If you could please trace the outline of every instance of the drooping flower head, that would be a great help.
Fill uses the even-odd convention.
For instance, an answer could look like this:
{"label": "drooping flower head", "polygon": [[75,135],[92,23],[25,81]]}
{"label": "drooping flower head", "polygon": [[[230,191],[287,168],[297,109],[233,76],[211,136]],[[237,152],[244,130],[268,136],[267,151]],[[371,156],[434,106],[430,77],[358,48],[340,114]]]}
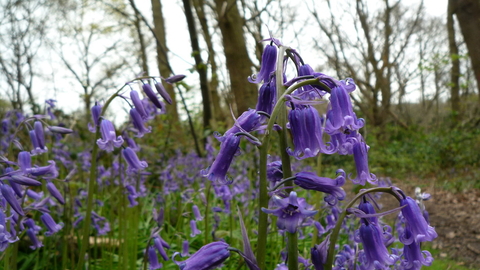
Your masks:
{"label": "drooping flower head", "polygon": [[20,204],[15,195],[15,193],[11,186],[10,186],[6,184],[1,184],[0,189],[0,191],[2,195],[15,212],[19,215],[23,216],[25,215],[23,210]]}
{"label": "drooping flower head", "polygon": [[318,245],[314,245],[314,246],[311,250],[311,260],[315,270],[322,270],[324,269],[323,265],[325,264],[327,260],[329,241],[330,235],[328,235],[322,243]]}
{"label": "drooping flower head", "polygon": [[262,57],[261,68],[258,74],[254,75],[253,76],[248,78],[249,82],[254,83],[266,82],[269,81],[270,74],[275,71],[276,64],[277,60],[277,47],[274,45],[267,45],[264,50]]}
{"label": "drooping flower head", "polygon": [[287,151],[289,154],[300,160],[305,158],[314,157],[320,152],[329,154],[333,153],[334,149],[325,145],[322,138],[323,134],[322,129],[321,120],[317,110],[311,106],[302,106],[300,105],[291,110],[288,115],[289,124],[293,139],[295,149],[293,151],[289,149]]}
{"label": "drooping flower head", "polygon": [[355,138],[349,138],[353,145],[353,154],[355,162],[357,174],[356,178],[351,180],[355,184],[365,185],[367,181],[372,184],[377,184],[377,177],[372,173],[370,173],[368,165],[368,148],[367,144],[363,141],[358,140]]}
{"label": "drooping flower head", "polygon": [[242,113],[236,120],[234,126],[225,132],[223,136],[220,136],[216,135],[216,137],[221,143],[227,137],[232,134],[235,134],[239,132],[244,132],[248,133],[253,131],[257,129],[262,123],[261,124],[262,119],[263,119],[261,115],[258,114],[256,110],[252,109],[249,109],[249,110]]}
{"label": "drooping flower head", "polygon": [[258,99],[255,110],[258,111],[262,111],[270,115],[271,114],[276,103],[277,95],[277,91],[275,83],[275,76],[273,76],[271,81],[266,82],[260,87],[259,92]]}
{"label": "drooping flower head", "polygon": [[138,157],[134,151],[129,147],[126,147],[126,148],[122,150],[123,157],[124,157],[128,165],[127,172],[131,174],[132,173],[136,173],[144,169],[149,166],[148,165],[146,161],[140,161]]}
{"label": "drooping flower head", "polygon": [[432,241],[438,236],[434,228],[428,224],[420,208],[415,200],[410,197],[402,195],[405,197],[401,200],[400,205],[404,206],[401,211],[406,224],[406,228],[411,232],[407,235],[407,230],[404,230],[404,234],[399,237],[401,242],[407,245],[411,244],[413,241],[420,242],[428,241]]}
{"label": "drooping flower head", "polygon": [[45,166],[35,167],[28,168],[26,172],[33,176],[40,176],[45,179],[52,179],[57,178],[59,174],[56,166],[56,162],[54,160],[50,160],[48,161],[49,165]]}
{"label": "drooping flower head", "polygon": [[279,229],[284,229],[291,233],[295,233],[303,220],[308,217],[315,215],[318,211],[313,210],[309,210],[310,206],[306,202],[305,198],[297,198],[296,192],[292,191],[288,198],[282,198],[277,195],[273,196],[272,200],[279,207],[275,209],[270,209],[262,208],[262,211],[268,214],[272,214],[278,217],[277,221],[277,225]]}
{"label": "drooping flower head", "polygon": [[204,246],[185,261],[175,261],[174,257],[179,254],[178,252],[173,255],[173,259],[178,266],[179,266],[180,270],[208,270],[215,269],[221,266],[226,259],[230,257],[229,245],[224,242],[219,241],[217,242],[213,242]]}
{"label": "drooping flower head", "polygon": [[346,176],[344,170],[339,170],[337,178],[333,179],[325,177],[318,177],[315,173],[309,172],[302,172],[295,174],[295,178],[294,183],[299,186],[305,189],[310,190],[314,190],[322,192],[327,194],[324,199],[324,200],[331,205],[335,205],[338,200],[342,200],[345,198],[346,194],[342,187],[344,185]]}
{"label": "drooping flower head", "polygon": [[137,111],[143,120],[144,122],[152,118],[147,114],[147,113],[142,102],[139,95],[137,91],[133,90],[130,91],[130,96],[133,103]]}
{"label": "drooping flower head", "polygon": [[230,133],[222,137],[224,138],[220,146],[220,150],[216,158],[211,166],[205,170],[202,171],[203,176],[207,178],[212,181],[218,181],[221,183],[227,183],[231,181],[227,177],[227,172],[229,168],[234,157],[239,149],[240,137],[232,133]]}
{"label": "drooping flower head", "polygon": [[141,85],[144,92],[147,96],[148,98],[158,109],[163,110],[164,108],[164,106],[157,97],[155,93],[154,93],[150,84],[149,83],[145,83]]}
{"label": "drooping flower head", "polygon": [[[422,251],[420,247],[420,242],[414,241],[410,244],[405,244],[403,250],[403,258],[401,262],[402,269],[409,270],[419,270],[423,266],[429,266],[433,263],[433,258],[430,252],[426,250]],[[412,234],[409,228],[406,228],[404,232],[407,239],[412,238]]]}
{"label": "drooping flower head", "polygon": [[394,255],[392,255],[388,252],[386,247],[383,241],[381,233],[376,225],[372,223],[365,219],[361,223],[360,229],[356,233],[356,241],[362,243],[363,247],[363,252],[360,256],[360,260],[364,267],[364,269],[379,269],[379,267],[384,267],[388,265],[393,265],[396,259]]}
{"label": "drooping flower head", "polygon": [[353,111],[353,109],[350,97],[347,91],[353,84],[353,89],[355,89],[353,80],[349,79],[350,80],[342,81],[336,86],[331,89],[331,94],[325,129],[326,132],[331,135],[348,130],[358,130],[364,126],[364,119],[357,119],[356,115]]}
{"label": "drooping flower head", "polygon": [[91,109],[91,113],[93,124],[89,123],[88,124],[88,128],[90,132],[94,133],[96,132],[96,128],[100,125],[100,119],[102,108],[102,106],[97,102],[95,102],[95,104]]}
{"label": "drooping flower head", "polygon": [[132,108],[130,111],[130,114],[134,129],[137,133],[135,136],[136,137],[142,137],[145,135],[144,134],[152,132],[151,131],[151,127],[145,127],[144,122],[141,115],[139,113],[136,108]]}
{"label": "drooping flower head", "polygon": [[47,213],[43,213],[41,217],[41,220],[45,226],[46,226],[47,230],[45,233],[45,236],[50,236],[56,233],[63,228],[63,223],[59,223],[57,224],[51,216]]}
{"label": "drooping flower head", "polygon": [[42,149],[46,149],[45,140],[44,130],[43,125],[40,121],[35,121],[34,125],[34,129],[39,147]]}
{"label": "drooping flower head", "polygon": [[114,149],[114,147],[119,147],[123,144],[124,140],[123,140],[122,136],[120,136],[116,137],[115,129],[113,125],[110,121],[106,119],[102,119],[101,121],[100,128],[102,138],[101,138],[97,140],[97,144],[99,148],[108,152],[112,152]]}
{"label": "drooping flower head", "polygon": [[172,104],[172,99],[166,90],[161,82],[156,82],[155,85],[155,87],[157,91],[168,104]]}

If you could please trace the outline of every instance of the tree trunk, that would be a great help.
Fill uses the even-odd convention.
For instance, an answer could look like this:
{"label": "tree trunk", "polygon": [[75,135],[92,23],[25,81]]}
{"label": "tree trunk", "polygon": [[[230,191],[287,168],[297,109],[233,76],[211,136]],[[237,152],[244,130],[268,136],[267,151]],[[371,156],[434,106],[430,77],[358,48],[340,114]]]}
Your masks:
{"label": "tree trunk", "polygon": [[[166,36],[164,19],[162,11],[162,5],[160,0],[151,0],[153,16],[155,37],[156,37],[157,53],[157,62],[160,75],[166,78],[171,76],[172,72],[169,63],[168,55],[167,54],[168,50],[166,42]],[[164,84],[165,88],[172,99],[171,109],[168,113],[171,118],[172,123],[177,123],[179,118],[178,113],[178,106],[175,97],[175,93],[172,85],[168,84]]]}
{"label": "tree trunk", "polygon": [[454,1],[450,0],[448,4],[447,21],[447,25],[449,44],[450,56],[452,64],[451,73],[450,71],[451,79],[451,84],[450,88],[451,96],[451,107],[455,120],[459,120],[460,116],[460,99],[459,94],[460,90],[460,86],[459,82],[460,78],[460,65],[458,47],[456,43],[455,36],[455,32],[453,16],[453,2]]}
{"label": "tree trunk", "polygon": [[203,126],[204,132],[201,134],[205,134],[205,130],[206,131],[210,129],[210,121],[212,117],[211,110],[211,104],[209,95],[207,75],[207,68],[203,61],[201,57],[200,50],[194,17],[193,16],[190,0],[183,0],[184,8],[188,26],[192,49],[192,54],[195,60],[195,67],[199,75],[200,81],[200,86],[202,95],[203,103]]}
{"label": "tree trunk", "polygon": [[211,71],[211,77],[209,85],[211,105],[212,117],[213,119],[212,128],[216,129],[215,125],[216,121],[214,120],[219,120],[224,121],[226,116],[224,112],[223,108],[221,104],[221,98],[218,93],[218,87],[219,83],[218,78],[218,69],[215,58],[216,53],[213,44],[211,35],[209,29],[204,7],[204,0],[194,0],[193,4],[196,11],[207,47],[208,53],[208,61]]}
{"label": "tree trunk", "polygon": [[480,0],[449,0],[449,18],[455,14],[456,14],[464,40],[466,44],[474,73],[476,78],[478,91],[480,96],[480,23]]}
{"label": "tree trunk", "polygon": [[229,72],[231,88],[234,95],[238,114],[240,114],[255,106],[258,93],[257,86],[248,82],[247,78],[253,74],[252,70],[253,64],[250,59],[248,53],[244,36],[244,32],[243,28],[244,22],[240,14],[235,0],[223,1],[225,0],[215,0],[218,22],[222,35],[222,39],[226,60],[226,65]]}

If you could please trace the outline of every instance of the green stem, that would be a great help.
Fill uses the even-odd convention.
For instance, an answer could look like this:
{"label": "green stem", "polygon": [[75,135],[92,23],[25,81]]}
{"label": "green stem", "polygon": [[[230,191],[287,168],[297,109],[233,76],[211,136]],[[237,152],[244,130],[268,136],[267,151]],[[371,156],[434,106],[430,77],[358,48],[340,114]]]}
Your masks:
{"label": "green stem", "polygon": [[260,154],[259,168],[260,172],[259,187],[259,204],[258,209],[259,217],[258,230],[257,251],[256,258],[258,265],[261,270],[266,269],[266,261],[265,263],[266,255],[267,232],[268,226],[268,215],[260,209],[268,207],[268,202],[267,177],[267,158],[269,139],[269,134],[267,133],[264,138],[261,146],[259,146]]}
{"label": "green stem", "polygon": [[[315,78],[299,82],[289,87],[285,90],[283,83],[283,58],[286,48],[282,46],[279,49],[277,63],[276,78],[277,96],[279,97],[273,110],[264,135],[261,146],[259,146],[260,151],[259,172],[259,198],[258,211],[259,215],[257,248],[256,257],[260,269],[266,269],[266,246],[267,242],[268,216],[260,209],[268,207],[267,170],[267,158],[271,132],[275,123],[278,121],[284,131],[285,130],[286,116],[285,99],[286,95],[303,86],[310,85],[319,85],[328,91],[330,88]],[[289,264],[295,264],[295,260],[297,261],[296,266],[288,269],[298,269],[298,255],[292,256],[293,253],[297,254],[297,245],[293,246],[296,241],[296,237],[289,236],[292,242],[286,245],[291,246]],[[284,157],[285,147],[282,153],[282,162],[282,166],[288,167],[287,172],[291,175],[291,171],[289,157],[287,162]],[[286,146],[286,132],[282,132],[280,137],[284,137],[283,146]],[[282,144],[282,138],[279,143]],[[285,169],[284,174],[285,177]]]}
{"label": "green stem", "polygon": [[206,204],[204,216],[204,245],[208,244],[209,232],[209,218],[210,202],[211,184],[210,180],[207,180],[206,183],[206,195],[205,193],[206,200]]}
{"label": "green stem", "polygon": [[[96,142],[100,135],[100,126],[96,126],[96,131],[93,142],[93,147],[91,157],[91,164],[88,185],[87,207],[86,210],[82,235],[81,246],[79,255],[79,259],[77,265],[77,269],[79,270],[83,269],[85,261],[85,254],[88,248],[89,244],[89,240],[91,221],[91,214],[93,207],[93,203],[94,193],[96,189],[97,168],[97,164],[98,146]],[[125,86],[123,86],[108,99],[102,109],[101,115],[105,115],[104,114],[109,105],[118,94]]]}
{"label": "green stem", "polygon": [[[278,131],[279,135],[279,139],[280,151],[282,163],[282,170],[284,178],[290,178],[292,175],[290,157],[286,151],[288,147],[287,138],[287,131],[286,127],[287,119],[287,113],[286,106],[281,106],[277,118],[277,123],[282,129]],[[287,260],[288,270],[298,270],[298,236],[296,232],[293,233],[287,232]],[[279,96],[285,92],[285,87],[283,84],[283,56],[286,49],[285,47],[280,47],[279,52],[279,56],[277,60],[276,79],[276,83],[277,95]],[[293,186],[293,180],[289,180],[284,184],[288,186]],[[289,188],[285,191],[290,192],[293,190]]]}
{"label": "green stem", "polygon": [[330,242],[328,251],[327,260],[324,266],[324,270],[331,270],[333,266],[334,253],[335,249],[335,244],[339,235],[340,229],[344,219],[348,213],[346,209],[351,208],[355,203],[359,199],[365,195],[369,193],[376,192],[382,192],[387,193],[393,195],[400,202],[402,198],[398,197],[398,194],[394,191],[393,187],[378,187],[376,188],[371,188],[363,191],[359,193],[346,205],[345,210],[341,213],[333,230],[330,236]]}

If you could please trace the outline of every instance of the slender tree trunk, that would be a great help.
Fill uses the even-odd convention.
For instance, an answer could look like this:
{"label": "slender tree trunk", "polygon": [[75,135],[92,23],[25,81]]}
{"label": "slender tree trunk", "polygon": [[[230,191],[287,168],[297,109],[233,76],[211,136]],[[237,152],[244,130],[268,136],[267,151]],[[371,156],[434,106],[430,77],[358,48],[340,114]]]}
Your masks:
{"label": "slender tree trunk", "polygon": [[218,22],[222,35],[222,39],[226,60],[226,65],[229,72],[231,87],[234,96],[238,114],[240,114],[255,106],[258,93],[257,86],[248,82],[247,78],[253,73],[252,70],[253,65],[249,57],[246,45],[243,28],[244,22],[240,14],[235,0],[215,0]]}
{"label": "slender tree trunk", "polygon": [[[164,19],[162,11],[162,5],[160,0],[151,0],[153,16],[154,26],[154,30],[157,44],[157,62],[160,75],[164,77],[169,77],[172,73],[169,63],[168,54],[167,55],[168,50],[166,42],[166,35]],[[171,111],[169,111],[169,115],[172,119],[172,123],[177,123],[179,118],[178,111],[178,106],[175,97],[175,93],[173,87],[169,84],[164,84],[165,88],[171,97],[172,98]]]}
{"label": "slender tree trunk", "polygon": [[130,3],[135,12],[135,22],[134,20],[135,29],[137,32],[140,48],[140,52],[139,50],[141,60],[142,72],[145,72],[146,75],[150,75],[149,72],[147,62],[147,56],[145,43],[141,27],[141,18],[139,12],[137,8],[134,0],[129,0]]}
{"label": "slender tree trunk", "polygon": [[452,0],[450,0],[448,4],[447,21],[447,25],[449,44],[450,56],[452,64],[451,73],[450,71],[451,79],[451,84],[450,88],[451,96],[451,108],[453,112],[455,120],[460,120],[460,99],[459,95],[460,89],[459,85],[460,75],[460,65],[458,47],[456,43],[455,36],[455,32],[453,16],[453,5]]}
{"label": "slender tree trunk", "polygon": [[211,104],[209,95],[207,75],[207,68],[201,57],[200,50],[194,17],[193,16],[190,0],[183,0],[184,7],[186,19],[187,19],[188,29],[191,41],[192,50],[192,54],[195,60],[195,67],[199,75],[200,79],[200,86],[202,95],[203,103],[203,123],[204,131],[210,130],[210,121],[212,117],[211,110]]}
{"label": "slender tree trunk", "polygon": [[[212,112],[212,120],[216,121],[215,120],[219,119],[223,121],[226,116],[222,107],[221,103],[221,99],[218,93],[218,87],[219,83],[218,78],[218,69],[215,58],[216,53],[213,44],[211,35],[209,29],[204,7],[204,0],[194,0],[193,3],[196,11],[207,47],[208,53],[208,61],[211,71],[211,79],[209,85],[211,105],[210,107]],[[214,124],[212,124],[212,128],[215,128]]]}

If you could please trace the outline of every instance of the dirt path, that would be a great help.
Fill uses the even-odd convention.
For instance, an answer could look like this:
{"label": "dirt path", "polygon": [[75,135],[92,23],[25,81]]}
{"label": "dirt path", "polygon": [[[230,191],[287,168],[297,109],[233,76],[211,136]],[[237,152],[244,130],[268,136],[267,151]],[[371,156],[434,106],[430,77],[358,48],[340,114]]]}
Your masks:
{"label": "dirt path", "polygon": [[475,269],[480,269],[480,190],[473,189],[458,193],[454,193],[438,189],[427,191],[432,194],[432,198],[426,202],[427,211],[430,213],[430,222],[435,228],[439,236],[433,243],[433,247],[442,250],[443,255],[445,255]]}

